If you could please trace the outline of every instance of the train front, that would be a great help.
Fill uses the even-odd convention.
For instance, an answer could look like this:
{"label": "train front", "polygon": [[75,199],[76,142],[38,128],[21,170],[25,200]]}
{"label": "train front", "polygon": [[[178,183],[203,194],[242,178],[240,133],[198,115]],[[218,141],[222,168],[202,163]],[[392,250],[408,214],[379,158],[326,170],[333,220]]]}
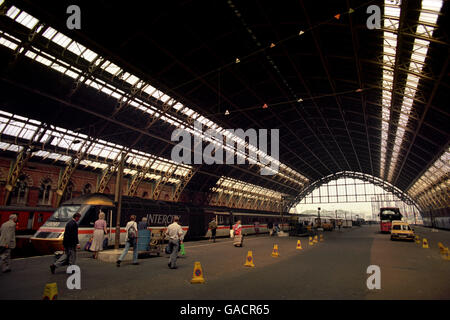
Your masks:
{"label": "train front", "polygon": [[76,212],[84,211],[83,205],[79,204],[77,205],[63,205],[57,209],[49,219],[42,225],[31,239],[33,247],[41,254],[48,254],[60,250],[64,250],[63,245],[63,237],[66,224],[67,224]]}
{"label": "train front", "polygon": [[98,194],[93,194],[72,199],[63,203],[43,225],[38,230],[31,239],[31,242],[36,251],[41,254],[50,254],[60,250],[64,250],[63,243],[64,232],[66,224],[70,221],[75,213],[80,213],[81,217],[79,221],[79,237],[80,245],[83,246],[92,234],[94,221],[98,218],[98,214],[100,210],[109,209],[113,207],[113,202],[105,196]]}

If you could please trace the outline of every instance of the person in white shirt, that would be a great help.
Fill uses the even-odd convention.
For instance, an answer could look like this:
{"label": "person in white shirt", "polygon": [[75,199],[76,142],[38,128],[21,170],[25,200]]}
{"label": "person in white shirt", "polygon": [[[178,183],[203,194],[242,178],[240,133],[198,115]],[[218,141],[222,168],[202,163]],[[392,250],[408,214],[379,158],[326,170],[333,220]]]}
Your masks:
{"label": "person in white shirt", "polygon": [[137,239],[138,227],[136,221],[136,216],[131,214],[130,219],[130,220],[127,224],[125,230],[126,228],[126,242],[125,247],[122,253],[116,263],[117,267],[120,267],[120,264],[128,252],[131,246],[133,247],[133,265],[138,265],[137,259],[138,255],[137,246]]}
{"label": "person in white shirt", "polygon": [[184,235],[182,228],[178,223],[180,217],[175,216],[173,220],[174,222],[168,226],[167,230],[166,230],[165,234],[169,239],[168,246],[171,253],[170,258],[168,265],[170,269],[177,269],[176,263],[177,255],[178,257],[179,246],[183,243]]}

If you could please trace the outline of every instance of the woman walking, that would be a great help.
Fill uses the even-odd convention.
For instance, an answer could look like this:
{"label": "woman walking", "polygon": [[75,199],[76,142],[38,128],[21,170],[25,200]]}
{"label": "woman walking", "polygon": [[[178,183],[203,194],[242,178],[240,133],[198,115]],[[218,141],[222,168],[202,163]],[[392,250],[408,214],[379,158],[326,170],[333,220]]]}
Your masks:
{"label": "woman walking", "polygon": [[90,250],[94,252],[93,258],[97,260],[98,252],[102,250],[103,250],[103,242],[105,234],[107,234],[107,224],[105,220],[105,215],[102,211],[99,214],[99,219],[94,223],[94,227],[93,240],[91,245]]}

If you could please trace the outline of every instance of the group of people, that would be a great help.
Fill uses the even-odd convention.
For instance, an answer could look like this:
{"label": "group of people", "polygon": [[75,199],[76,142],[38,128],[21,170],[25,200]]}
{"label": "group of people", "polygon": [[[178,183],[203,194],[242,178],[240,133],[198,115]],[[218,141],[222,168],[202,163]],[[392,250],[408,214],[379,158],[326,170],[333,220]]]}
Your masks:
{"label": "group of people", "polygon": [[[72,218],[72,220],[66,224],[63,241],[64,253],[56,262],[50,265],[50,270],[54,275],[56,268],[66,264],[73,265],[76,263],[76,249],[80,249],[78,234],[78,222],[81,216],[78,212]],[[121,263],[132,246],[133,250],[133,265],[138,265],[138,251],[137,246],[138,234],[138,230],[143,230],[147,229],[147,218],[145,217],[137,224],[135,215],[131,215],[129,220],[125,228],[125,246],[121,254],[116,262],[117,267],[120,267]],[[171,249],[170,260],[168,266],[172,269],[177,269],[176,263],[179,247],[183,243],[184,235],[182,228],[179,224],[179,217],[175,215],[173,223],[169,225],[165,234],[169,241],[168,245]],[[98,220],[94,224],[94,232],[90,250],[94,252],[93,258],[98,258],[98,252],[102,250],[105,237],[107,233],[107,226],[104,213],[100,212]]]}
{"label": "group of people", "polygon": [[[50,270],[54,275],[56,268],[65,265],[75,265],[76,261],[76,253],[80,246],[78,236],[78,222],[82,216],[78,213],[75,213],[70,221],[66,224],[63,241],[64,253],[55,262],[50,265]],[[15,246],[15,233],[17,218],[15,214],[9,216],[9,221],[5,222],[0,229],[0,255],[2,270],[5,273],[11,271],[10,264],[11,251]],[[143,230],[147,229],[147,218],[145,217],[137,224],[135,215],[131,215],[129,220],[125,228],[125,247],[116,262],[118,268],[131,247],[133,247],[133,265],[138,265],[138,256],[137,241],[138,230]],[[184,233],[179,223],[179,217],[175,216],[172,224],[167,227],[165,234],[168,240],[168,250],[170,252],[170,259],[168,265],[169,269],[177,269],[176,263],[180,246],[183,244],[184,237]],[[104,212],[100,212],[98,219],[94,224],[94,231],[91,244],[89,250],[94,251],[93,258],[97,260],[99,251],[103,250],[104,240],[107,233],[107,225]],[[232,227],[234,240],[233,244],[237,246],[242,246],[243,240],[241,220],[240,220]],[[217,222],[215,218],[209,223],[208,227],[211,231],[211,239],[214,243],[216,239]]]}

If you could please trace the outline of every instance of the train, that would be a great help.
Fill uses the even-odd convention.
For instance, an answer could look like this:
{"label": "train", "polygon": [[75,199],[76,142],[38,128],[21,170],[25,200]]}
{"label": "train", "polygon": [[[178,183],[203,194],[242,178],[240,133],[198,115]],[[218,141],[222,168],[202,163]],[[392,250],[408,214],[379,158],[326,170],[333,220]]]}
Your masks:
{"label": "train", "polygon": [[30,250],[30,239],[53,213],[55,209],[48,207],[38,207],[16,206],[0,206],[0,225],[9,220],[9,216],[14,213],[17,217],[16,230],[16,251],[21,250]]}
{"label": "train", "polygon": [[[232,209],[223,207],[201,206],[187,203],[169,202],[124,196],[121,203],[120,226],[120,245],[125,245],[125,226],[131,215],[136,215],[138,223],[143,217],[147,218],[148,228],[153,236],[164,232],[168,225],[172,223],[174,216],[178,216],[187,241],[207,238],[212,234],[207,225],[213,218],[217,218],[218,224],[216,232],[216,237],[225,237],[230,235],[229,230],[236,221],[241,220],[244,235],[268,233],[268,224],[278,225],[283,232],[289,229],[289,213],[279,213],[241,209]],[[94,223],[98,218],[99,212],[104,212],[106,217],[109,245],[115,245],[115,240],[117,213],[117,207],[112,195],[96,193],[82,196],[63,202],[31,238],[31,242],[36,251],[42,254],[51,253],[64,249],[62,244],[65,226],[75,213],[80,213],[81,217],[78,223],[78,230],[80,245],[82,249],[92,236]]]}

